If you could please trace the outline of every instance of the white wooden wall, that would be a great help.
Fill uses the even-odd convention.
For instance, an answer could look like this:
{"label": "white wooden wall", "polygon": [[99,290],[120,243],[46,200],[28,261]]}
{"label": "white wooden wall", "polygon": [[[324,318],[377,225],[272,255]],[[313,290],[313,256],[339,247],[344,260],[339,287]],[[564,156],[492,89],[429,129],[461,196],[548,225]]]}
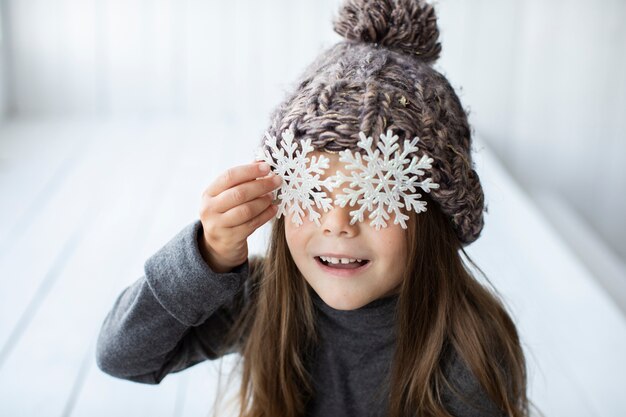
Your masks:
{"label": "white wooden wall", "polygon": [[7,64],[6,59],[6,32],[7,34],[5,23],[4,7],[3,0],[0,0],[0,123],[5,118],[7,110],[7,83],[6,68]]}
{"label": "white wooden wall", "polygon": [[450,1],[442,0],[440,11],[445,53],[443,63],[450,77],[466,91],[462,98],[469,107],[473,123],[520,182],[530,193],[540,193],[542,188],[555,191],[598,231],[615,249],[622,259],[626,259],[626,225],[624,221],[626,180],[626,56],[626,3],[622,0],[604,0],[592,2],[577,0],[482,0]]}
{"label": "white wooden wall", "polygon": [[[329,0],[4,0],[10,22],[10,108],[20,116],[103,117],[160,117],[173,114],[238,122],[263,121],[301,70],[320,50],[341,39],[332,30],[330,21],[342,0]],[[437,0],[444,54],[437,67],[447,75],[460,94],[473,123],[528,191],[555,190],[609,242],[621,257],[626,258],[626,224],[621,213],[626,212],[626,172],[626,77],[626,3],[622,0],[601,0],[592,2],[580,0]]]}
{"label": "white wooden wall", "polygon": [[10,19],[15,22],[11,35],[12,59],[17,75],[13,81],[16,91],[12,104],[20,115],[41,115],[115,117],[148,117],[175,114],[189,114],[204,117],[226,117],[241,120],[251,117],[264,117],[282,96],[281,89],[291,83],[299,70],[319,52],[325,39],[328,46],[341,38],[329,29],[330,14],[337,8],[336,1],[240,0],[227,1],[207,0],[8,0]]}

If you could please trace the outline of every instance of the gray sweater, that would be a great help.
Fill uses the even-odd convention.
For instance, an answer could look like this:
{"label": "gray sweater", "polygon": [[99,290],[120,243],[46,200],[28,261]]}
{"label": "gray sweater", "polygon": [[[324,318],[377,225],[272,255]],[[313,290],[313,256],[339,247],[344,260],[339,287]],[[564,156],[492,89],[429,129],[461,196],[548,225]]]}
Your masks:
{"label": "gray sweater", "polygon": [[[121,292],[103,322],[97,342],[96,359],[99,369],[113,376],[141,383],[157,384],[170,373],[181,371],[202,361],[218,359],[216,352],[224,335],[237,313],[235,306],[245,302],[249,289],[245,282],[249,272],[248,261],[228,273],[214,273],[201,256],[198,245],[202,224],[197,220],[184,228],[144,263],[144,275]],[[387,390],[386,378],[389,372],[394,346],[392,319],[398,296],[394,295],[375,300],[357,310],[345,311],[332,309],[312,290],[317,313],[320,344],[317,349],[312,372],[316,395],[308,406],[307,415],[324,417],[339,416],[383,416],[386,406],[385,397]],[[444,406],[455,416],[503,416],[486,395],[469,369],[454,354],[446,368],[456,389],[472,400],[471,405],[451,391],[443,393]]]}

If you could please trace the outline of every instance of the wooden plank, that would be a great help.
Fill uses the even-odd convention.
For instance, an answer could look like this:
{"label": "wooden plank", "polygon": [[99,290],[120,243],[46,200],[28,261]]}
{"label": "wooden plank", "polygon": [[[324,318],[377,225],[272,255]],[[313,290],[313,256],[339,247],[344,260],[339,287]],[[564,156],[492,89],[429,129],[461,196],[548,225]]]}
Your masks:
{"label": "wooden plank", "polygon": [[[120,380],[106,375],[92,363],[89,367],[79,395],[71,409],[66,409],[62,416],[123,416],[127,415],[138,416],[168,417],[180,415],[178,411],[181,407],[179,398],[181,398],[180,385],[188,375],[184,374],[171,374],[158,385],[149,385]],[[91,348],[87,356],[93,358],[96,354]]]}
{"label": "wooden plank", "polygon": [[236,94],[237,83],[231,81],[228,75],[228,60],[223,56],[223,52],[227,47],[229,37],[231,33],[225,25],[224,21],[228,16],[227,12],[228,2],[208,2],[200,0],[187,0],[184,16],[186,48],[184,82],[186,94],[186,108],[193,114],[209,114],[213,111],[220,114],[223,110],[219,104],[224,96],[224,87],[232,89],[227,94]]}
{"label": "wooden plank", "polygon": [[[81,387],[74,382],[83,378],[85,354],[106,311],[112,304],[114,296],[128,276],[125,269],[134,255],[134,247],[142,242],[145,230],[154,218],[149,212],[164,197],[160,190],[168,184],[168,170],[162,168],[170,161],[170,167],[175,169],[178,145],[168,137],[159,136],[153,131],[148,135],[139,135],[133,129],[119,130],[112,129],[102,136],[101,159],[79,173],[87,182],[101,185],[80,196],[91,201],[89,221],[74,252],[68,258],[60,277],[41,302],[27,329],[16,343],[0,374],[0,403],[12,415],[40,415],[44,408],[47,415],[61,414],[63,410],[67,413],[67,400],[73,401]],[[164,386],[176,391],[176,382]],[[127,231],[120,235],[120,225]],[[163,395],[163,401],[167,401],[167,395]]]}
{"label": "wooden plank", "polygon": [[9,98],[11,94],[10,86],[8,80],[10,77],[9,62],[8,58],[9,54],[7,46],[7,33],[10,31],[7,29],[8,23],[6,5],[4,0],[0,0],[0,79],[0,122],[6,118],[9,111]]}
{"label": "wooden plank", "polygon": [[[234,369],[236,361],[236,355],[232,354],[224,357],[220,360],[200,364],[185,371],[188,375],[185,384],[186,388],[181,399],[182,407],[178,415],[188,417],[205,417],[214,411],[216,416],[236,416],[238,402],[233,400],[238,393],[240,382],[240,377],[238,373],[230,374],[230,371]],[[216,404],[215,400],[219,397],[220,401]],[[229,378],[232,378],[229,385]]]}
{"label": "wooden plank", "polygon": [[80,225],[80,221],[90,208],[91,201],[87,198],[77,198],[81,193],[87,196],[96,188],[96,184],[88,182],[89,175],[106,166],[99,167],[96,161],[102,158],[103,154],[95,147],[91,147],[80,161],[76,162],[76,169],[86,176],[73,175],[67,178],[53,193],[44,210],[38,212],[34,207],[30,223],[17,241],[13,243],[0,259],[0,268],[10,279],[0,280],[0,366],[4,361],[9,353],[6,349],[10,333],[17,334],[20,330],[16,325],[23,318],[27,318],[41,296],[36,292],[47,289],[56,280],[66,258],[63,258],[63,248],[73,244],[73,235]]}
{"label": "wooden plank", "polygon": [[99,111],[97,81],[98,71],[98,56],[101,52],[98,45],[96,36],[98,13],[96,7],[96,0],[57,0],[54,4],[55,8],[59,10],[59,20],[55,22],[61,34],[59,69],[61,78],[50,79],[46,82],[60,85],[55,100],[54,106],[49,112],[66,115],[71,114],[80,114],[84,117],[98,116]]}
{"label": "wooden plank", "polygon": [[622,314],[626,317],[626,265],[616,256],[612,250],[589,225],[586,221],[576,214],[573,208],[553,193],[542,192],[534,196],[534,200],[539,204],[542,210],[550,220],[568,245],[585,264],[586,268],[590,271],[621,310]]}
{"label": "wooden plank", "polygon": [[[105,306],[97,320],[92,323],[93,334],[91,339],[95,340],[104,316],[122,289],[143,274],[143,265],[146,259],[162,246],[184,226],[196,217],[202,189],[198,189],[194,185],[193,176],[197,177],[201,166],[211,167],[220,154],[215,152],[209,152],[203,148],[210,148],[211,142],[198,131],[194,131],[183,125],[168,130],[170,137],[176,137],[180,147],[177,162],[168,170],[166,179],[162,180],[145,178],[143,186],[152,183],[158,185],[154,192],[161,197],[158,204],[151,203],[138,210],[138,214],[150,212],[150,226],[137,227],[137,233],[141,233],[141,237],[136,236],[134,240],[142,243],[126,250],[132,254],[132,264],[119,273],[120,279],[111,289]],[[89,364],[85,380],[69,415],[109,416],[114,415],[189,415],[184,411],[188,378],[187,372],[168,375],[158,386],[138,384],[110,377],[100,371],[93,359]],[[156,196],[146,200],[154,201]],[[135,200],[131,195],[128,200]]]}
{"label": "wooden plank", "polygon": [[43,126],[17,122],[8,122],[0,126],[0,153],[3,157],[0,161],[0,194],[7,197],[0,199],[0,257],[7,256],[26,230],[34,217],[41,212],[62,183],[75,167],[79,159],[90,145],[90,140],[57,123],[50,123]]}
{"label": "wooden plank", "polygon": [[[8,11],[7,19],[11,22],[9,38],[11,43],[11,73],[12,101],[11,106],[17,113],[28,115],[49,111],[58,105],[57,98],[62,96],[63,90],[62,83],[49,81],[63,79],[60,63],[62,59],[62,38],[60,28],[60,11],[54,3],[43,0],[31,0],[29,1],[7,1]],[[46,72],[40,69],[46,67]]]}
{"label": "wooden plank", "polygon": [[[585,217],[599,231],[625,263],[626,261],[626,222],[622,221],[626,207],[626,199],[623,192],[615,192],[626,189],[626,175],[624,169],[624,157],[626,150],[626,119],[623,115],[626,109],[626,79],[622,74],[626,73],[626,26],[621,23],[626,15],[626,2],[615,0],[610,3],[612,14],[608,24],[608,32],[609,36],[606,42],[614,61],[607,66],[610,72],[606,79],[607,97],[602,107],[606,115],[606,142],[600,147],[596,146],[601,142],[594,142],[594,149],[601,150],[598,154],[601,177],[589,176],[596,181],[601,178],[601,188],[594,181],[593,188],[600,190],[593,204],[588,204],[590,199],[577,194],[581,203],[578,207]],[[601,208],[602,215],[597,214]]]}

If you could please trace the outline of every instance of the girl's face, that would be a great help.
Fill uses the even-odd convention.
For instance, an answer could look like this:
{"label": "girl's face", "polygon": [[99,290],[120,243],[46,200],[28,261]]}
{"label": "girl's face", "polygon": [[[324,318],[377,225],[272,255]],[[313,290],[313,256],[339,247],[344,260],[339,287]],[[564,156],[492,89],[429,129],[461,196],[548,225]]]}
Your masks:
{"label": "girl's face", "polygon": [[[378,230],[369,224],[368,211],[364,215],[364,221],[350,225],[351,217],[349,212],[358,208],[358,205],[341,207],[333,203],[333,207],[325,213],[323,209],[315,208],[320,214],[321,227],[304,217],[303,224],[298,226],[293,223],[289,214],[285,219],[285,236],[292,256],[298,268],[309,284],[326,304],[338,310],[351,310],[359,308],[379,298],[398,292],[406,260],[407,251],[405,237],[407,231],[398,224],[393,224],[394,215],[391,214],[386,227],[382,227]],[[369,263],[358,272],[349,276],[337,276],[320,265],[318,256],[325,254],[337,254],[349,258],[368,259]],[[320,180],[340,170],[347,174],[346,164],[339,161],[339,155],[317,151],[307,155],[309,157],[323,155],[330,159],[328,168]],[[328,197],[335,199],[349,183],[344,183],[331,193],[324,189]],[[342,269],[338,272],[348,272]]]}

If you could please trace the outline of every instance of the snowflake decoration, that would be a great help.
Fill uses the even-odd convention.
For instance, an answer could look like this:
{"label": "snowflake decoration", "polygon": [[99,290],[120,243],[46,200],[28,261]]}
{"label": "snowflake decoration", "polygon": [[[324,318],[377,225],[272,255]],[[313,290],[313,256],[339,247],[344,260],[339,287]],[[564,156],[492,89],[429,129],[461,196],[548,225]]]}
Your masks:
{"label": "snowflake decoration", "polygon": [[271,153],[266,149],[260,148],[257,154],[257,160],[262,160],[268,163],[283,180],[280,189],[275,189],[272,193],[275,200],[280,196],[280,205],[276,216],[278,219],[282,215],[292,214],[292,222],[298,226],[303,223],[302,218],[307,209],[309,220],[321,226],[319,219],[321,215],[313,209],[313,205],[326,211],[332,208],[332,199],[326,196],[325,192],[321,190],[321,186],[332,187],[332,178],[320,180],[320,174],[324,174],[324,169],[329,168],[329,159],[323,156],[310,158],[305,155],[314,150],[310,143],[310,139],[300,141],[302,150],[297,149],[299,143],[293,142],[294,134],[290,129],[282,133],[281,148],[277,148],[276,137],[266,134],[265,145],[271,149]]}
{"label": "snowflake decoration", "polygon": [[[363,220],[363,215],[365,211],[371,212],[367,218],[373,219],[370,224],[378,229],[387,226],[386,220],[390,218],[389,213],[395,213],[394,224],[400,224],[402,228],[407,229],[405,221],[410,217],[400,211],[401,207],[405,207],[409,210],[413,209],[417,213],[426,211],[426,202],[418,200],[422,195],[416,192],[416,187],[420,187],[426,192],[439,187],[431,178],[427,178],[420,182],[417,177],[424,174],[423,169],[430,169],[433,159],[423,154],[420,160],[414,155],[410,161],[406,155],[418,150],[417,143],[420,139],[416,137],[410,142],[405,139],[403,150],[395,152],[400,147],[396,142],[399,137],[388,130],[386,135],[381,133],[376,152],[371,151],[372,137],[366,137],[364,133],[360,132],[360,139],[357,145],[368,153],[361,160],[361,154],[357,153],[353,156],[350,150],[339,151],[340,161],[350,163],[345,167],[351,170],[351,176],[347,176],[340,171],[337,172],[333,186],[338,187],[342,182],[350,181],[350,187],[358,186],[357,190],[346,188],[342,190],[345,194],[338,195],[334,203],[342,207],[349,203],[351,207],[358,201],[360,208],[349,213],[352,217],[350,225]],[[363,161],[367,162],[366,166]]]}
{"label": "snowflake decoration", "polygon": [[350,212],[352,225],[357,221],[364,221],[363,215],[366,209],[369,213],[370,225],[379,229],[387,226],[386,220],[390,219],[389,213],[395,213],[394,225],[399,223],[405,230],[408,217],[400,209],[405,207],[418,213],[426,210],[426,202],[418,200],[422,195],[415,192],[418,186],[426,192],[440,187],[429,178],[417,182],[418,177],[424,174],[423,169],[430,169],[433,159],[427,156],[407,158],[410,153],[418,150],[417,143],[420,139],[416,137],[410,142],[405,139],[403,150],[398,152],[397,136],[389,129],[386,134],[381,134],[377,149],[372,153],[371,146],[373,139],[360,132],[360,141],[356,144],[368,153],[362,159],[359,153],[352,154],[350,150],[341,151],[339,160],[347,163],[346,168],[352,171],[350,177],[339,171],[324,180],[320,180],[320,176],[329,166],[329,159],[323,156],[309,158],[305,155],[314,150],[309,139],[299,141],[303,150],[299,150],[292,131],[288,130],[282,133],[281,149],[276,145],[276,138],[266,133],[265,145],[271,150],[260,148],[256,159],[266,161],[284,181],[279,189],[273,191],[274,199],[281,197],[277,216],[292,214],[292,222],[300,226],[306,209],[310,220],[321,226],[319,213],[314,210],[314,206],[327,211],[332,207],[333,200],[321,189],[324,187],[331,191],[345,182],[350,182],[350,187],[358,186],[358,189],[344,188],[333,203],[341,206],[360,204],[360,208]]}

